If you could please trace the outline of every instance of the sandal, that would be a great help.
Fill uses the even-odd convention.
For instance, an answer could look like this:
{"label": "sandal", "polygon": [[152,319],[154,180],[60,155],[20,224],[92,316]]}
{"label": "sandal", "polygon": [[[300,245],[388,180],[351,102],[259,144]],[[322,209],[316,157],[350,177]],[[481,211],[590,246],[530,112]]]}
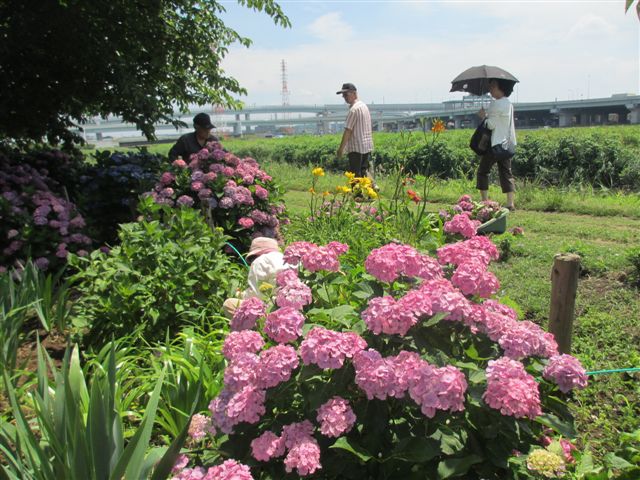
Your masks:
{"label": "sandal", "polygon": [[516,210],[515,206],[508,206],[506,207],[510,212],[514,212]]}

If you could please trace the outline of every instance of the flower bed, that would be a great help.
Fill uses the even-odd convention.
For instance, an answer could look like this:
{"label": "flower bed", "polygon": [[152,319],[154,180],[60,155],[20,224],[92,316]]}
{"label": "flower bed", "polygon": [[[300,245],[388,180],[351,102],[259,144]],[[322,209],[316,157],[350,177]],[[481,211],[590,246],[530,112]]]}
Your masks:
{"label": "flower bed", "polygon": [[170,168],[161,175],[160,180],[149,194],[157,203],[172,206],[191,206],[202,209],[212,224],[223,228],[227,234],[231,235],[239,246],[247,248],[252,238],[259,236],[277,238],[280,219],[284,212],[284,204],[278,200],[278,189],[271,177],[261,169],[257,161],[249,157],[241,159],[223,149],[219,142],[211,142],[199,152],[192,155],[188,161],[179,158],[172,163]]}
{"label": "flower bed", "polygon": [[[500,286],[486,266],[499,255],[495,246],[486,238],[477,236],[439,248],[435,259],[405,244],[388,244],[371,252],[362,268],[341,271],[339,259],[349,247],[336,242],[323,246],[298,241],[285,250],[285,261],[293,267],[278,275],[275,303],[245,300],[236,313],[223,351],[229,362],[224,375],[224,388],[210,404],[211,427],[219,433],[201,442],[193,453],[206,463],[230,456],[248,466],[255,478],[283,478],[286,472],[303,476],[319,473],[329,478],[393,477],[446,478],[465,474],[468,478],[505,478],[514,451],[527,453],[536,446],[548,426],[557,434],[570,435],[571,425],[561,393],[587,385],[584,370],[575,358],[559,354],[553,337],[531,322],[518,320],[515,311],[493,298]],[[176,470],[176,478],[193,478],[207,471],[188,468],[184,457]]]}

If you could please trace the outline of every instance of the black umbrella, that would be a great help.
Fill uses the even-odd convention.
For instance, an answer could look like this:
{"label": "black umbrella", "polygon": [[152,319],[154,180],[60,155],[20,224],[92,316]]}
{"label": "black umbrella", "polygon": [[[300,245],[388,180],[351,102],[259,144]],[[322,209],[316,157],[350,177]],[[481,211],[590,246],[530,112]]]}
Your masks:
{"label": "black umbrella", "polygon": [[450,92],[460,91],[470,93],[479,96],[489,92],[488,84],[490,79],[503,79],[515,83],[520,81],[506,70],[494,66],[482,65],[471,67],[460,74],[452,81],[452,85]]}

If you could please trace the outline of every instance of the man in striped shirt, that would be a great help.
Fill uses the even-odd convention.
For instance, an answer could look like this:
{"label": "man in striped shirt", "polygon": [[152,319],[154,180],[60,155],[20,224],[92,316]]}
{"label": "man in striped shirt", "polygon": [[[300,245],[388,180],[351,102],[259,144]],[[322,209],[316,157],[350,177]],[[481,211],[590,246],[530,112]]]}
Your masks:
{"label": "man in striped shirt", "polygon": [[358,99],[356,86],[351,83],[346,83],[342,85],[342,89],[336,93],[342,95],[346,103],[350,106],[346,121],[345,129],[337,153],[338,158],[342,157],[343,153],[347,153],[349,161],[349,171],[355,173],[357,177],[363,177],[367,175],[370,164],[371,156],[371,152],[373,148],[371,117],[367,105]]}

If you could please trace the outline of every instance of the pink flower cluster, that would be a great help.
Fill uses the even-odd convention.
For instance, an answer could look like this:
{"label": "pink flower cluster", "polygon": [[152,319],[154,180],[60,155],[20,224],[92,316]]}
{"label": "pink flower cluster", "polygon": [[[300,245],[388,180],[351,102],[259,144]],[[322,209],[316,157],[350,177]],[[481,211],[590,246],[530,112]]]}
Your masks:
{"label": "pink flower cluster", "polygon": [[350,406],[348,401],[338,396],[335,396],[318,408],[317,420],[320,424],[320,431],[324,436],[336,438],[345,433],[349,432],[355,424],[356,417]]}
{"label": "pink flower cluster", "polygon": [[222,465],[211,467],[206,470],[202,467],[188,468],[184,468],[171,478],[174,480],[254,480],[249,467],[234,460],[230,459],[225,461]]}
{"label": "pink flower cluster", "polygon": [[277,216],[283,213],[283,206],[269,203],[268,183],[273,179],[263,171],[255,160],[249,157],[241,159],[229,152],[226,152],[218,142],[211,142],[198,152],[192,155],[188,160],[178,159],[172,163],[172,170],[163,173],[152,191],[147,193],[158,203],[173,206],[205,206],[210,208],[210,212],[214,220],[226,221],[230,219],[246,230],[251,230],[246,238],[261,236],[275,237],[277,228],[280,222]]}
{"label": "pink flower cluster", "polygon": [[17,163],[0,154],[0,215],[2,222],[0,241],[0,266],[10,266],[16,262],[23,263],[28,254],[34,259],[37,266],[45,271],[52,263],[59,263],[67,258],[69,253],[76,253],[80,256],[86,256],[92,240],[82,232],[85,227],[85,220],[76,210],[76,206],[53,191],[62,189],[55,181],[48,177],[48,171],[44,168],[35,168],[26,163]]}
{"label": "pink flower cluster", "polygon": [[192,418],[189,426],[188,433],[191,438],[196,441],[200,441],[208,434],[215,435],[215,429],[211,423],[211,418],[201,414],[195,414]]}
{"label": "pink flower cluster", "polygon": [[278,343],[294,342],[302,333],[302,329],[305,319],[303,315],[297,310],[290,306],[282,307],[268,314],[266,320],[264,327],[264,331],[267,336]]}
{"label": "pink flower cluster", "polygon": [[396,334],[404,336],[413,325],[417,322],[417,318],[410,309],[407,309],[405,304],[401,301],[396,302],[394,298],[390,296],[385,296],[381,297],[376,297],[370,300],[367,308],[360,315],[370,330],[377,335],[381,333],[390,334]]}
{"label": "pink flower cluster", "polygon": [[357,334],[353,332],[338,332],[320,327],[314,327],[307,334],[304,340],[301,342],[299,350],[304,365],[309,365],[314,364],[323,369],[337,369],[342,367],[346,358],[352,358],[367,346],[366,342]]}
{"label": "pink flower cluster", "polygon": [[320,459],[320,448],[313,436],[314,426],[306,419],[305,421],[284,426],[281,435],[279,436],[268,430],[251,442],[252,455],[259,461],[268,461],[273,458],[281,457],[288,451],[284,461],[286,471],[290,473],[295,469],[300,476],[305,476],[313,473],[321,468]]}
{"label": "pink flower cluster", "polygon": [[445,222],[444,227],[445,233],[452,234],[459,234],[466,238],[470,238],[476,235],[476,230],[482,224],[477,220],[471,220],[467,211],[454,216],[450,221]]}
{"label": "pink flower cluster", "polygon": [[222,350],[223,355],[229,360],[233,360],[239,353],[254,353],[260,351],[264,346],[264,341],[259,332],[248,330],[234,331],[230,332],[226,338]]}
{"label": "pink flower cluster", "polygon": [[554,381],[562,392],[566,393],[575,388],[580,389],[587,387],[587,378],[586,371],[577,358],[567,354],[556,355],[551,357],[548,364],[543,371],[543,377],[548,380]]}
{"label": "pink flower cluster", "polygon": [[338,242],[332,242],[325,246],[319,246],[313,243],[307,242],[294,242],[285,249],[284,256],[284,261],[289,264],[296,266],[301,263],[304,268],[310,272],[314,272],[322,270],[329,271],[338,271],[340,266],[338,256],[342,255],[348,251],[348,246]]}
{"label": "pink flower cluster", "polygon": [[400,276],[415,277],[427,280],[442,277],[442,271],[440,265],[430,256],[421,254],[411,246],[395,243],[391,243],[374,250],[370,253],[365,262],[365,267],[368,272],[379,280],[386,282],[392,282]]}
{"label": "pink flower cluster", "polygon": [[490,239],[484,236],[474,236],[469,239],[464,241],[445,245],[437,250],[438,259],[442,265],[451,264],[458,265],[472,259],[476,259],[481,260],[486,266],[493,260],[499,259],[499,253],[497,248]]}
{"label": "pink flower cluster", "polygon": [[484,298],[488,298],[497,292],[499,288],[499,283],[497,277],[492,273],[487,270],[487,265],[477,258],[473,258],[459,264],[451,279],[451,283],[457,287],[466,295],[475,295]]}
{"label": "pink flower cluster", "polygon": [[286,269],[278,273],[276,279],[276,283],[281,288],[278,288],[275,303],[280,307],[290,307],[297,310],[301,310],[312,302],[312,293],[310,288],[299,279],[295,270],[291,269]]}
{"label": "pink flower cluster", "polygon": [[258,297],[250,297],[250,298],[243,300],[234,313],[230,326],[232,331],[237,331],[254,328],[258,319],[265,316],[266,312],[266,306]]}
{"label": "pink flower cluster", "polygon": [[421,410],[426,417],[432,418],[438,410],[460,411],[464,410],[464,397],[467,387],[466,380],[463,373],[453,366],[448,366],[437,368],[422,360],[417,353],[402,351],[399,355],[384,358],[374,349],[360,351],[354,358],[354,365],[356,372],[356,383],[365,393],[368,399],[376,398],[383,400],[389,397],[402,398],[407,391],[413,400],[421,406]]}
{"label": "pink flower cluster", "polygon": [[491,360],[486,370],[487,380],[487,388],[483,396],[485,403],[492,408],[499,410],[502,414],[519,418],[527,417],[533,420],[542,413],[540,401],[538,384],[533,376],[527,373],[522,363],[507,357],[502,357],[497,360]]}
{"label": "pink flower cluster", "polygon": [[530,321],[514,321],[509,324],[498,341],[506,356],[515,359],[520,359],[531,356],[537,356],[547,358],[558,354],[558,347],[554,337],[551,333],[545,332],[542,328]]}

